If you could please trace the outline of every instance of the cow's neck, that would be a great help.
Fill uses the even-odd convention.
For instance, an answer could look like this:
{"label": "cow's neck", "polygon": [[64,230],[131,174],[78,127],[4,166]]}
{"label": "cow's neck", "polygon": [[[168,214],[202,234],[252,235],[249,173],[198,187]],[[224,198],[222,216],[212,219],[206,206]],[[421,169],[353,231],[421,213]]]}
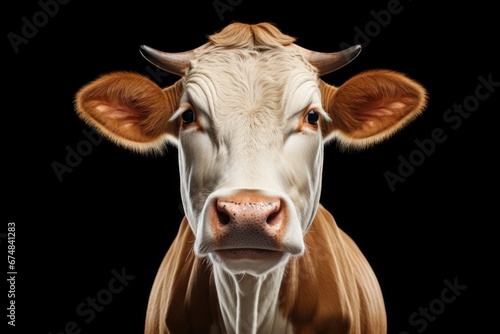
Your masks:
{"label": "cow's neck", "polygon": [[220,307],[220,314],[222,322],[221,326],[221,330],[226,333],[286,333],[288,324],[279,311],[279,295],[280,287],[284,272],[284,268],[277,269],[275,272],[266,276],[257,277],[243,274],[233,275],[229,274],[218,266],[214,266],[214,275]]}

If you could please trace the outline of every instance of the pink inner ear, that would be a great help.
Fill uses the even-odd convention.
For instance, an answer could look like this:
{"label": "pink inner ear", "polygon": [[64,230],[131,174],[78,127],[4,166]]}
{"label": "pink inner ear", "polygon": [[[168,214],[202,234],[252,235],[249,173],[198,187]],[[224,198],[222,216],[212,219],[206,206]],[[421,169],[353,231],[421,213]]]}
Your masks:
{"label": "pink inner ear", "polygon": [[99,101],[97,105],[94,108],[95,112],[101,115],[98,117],[105,125],[118,131],[122,131],[126,130],[129,132],[133,130],[134,131],[130,133],[136,132],[141,130],[136,127],[140,125],[139,124],[140,120],[136,111],[126,105],[122,103],[114,102],[106,103],[103,101]]}
{"label": "pink inner ear", "polygon": [[400,112],[407,106],[403,103],[398,101],[392,102],[384,101],[384,99],[380,99],[376,102],[370,103],[367,105],[359,105],[357,109],[353,109],[352,114],[355,117],[357,126],[351,129],[352,135],[365,133],[361,136],[366,136],[378,130],[377,128],[383,127],[388,122],[396,122],[404,116],[404,113]]}
{"label": "pink inner ear", "polygon": [[364,138],[379,134],[395,126],[404,118],[409,114],[414,106],[414,103],[407,103],[403,102],[405,98],[396,95],[390,98],[382,97],[376,100],[376,101],[364,106],[359,106],[357,110],[353,110],[351,111],[353,115],[358,121],[358,126],[352,130],[350,135],[356,138]]}
{"label": "pink inner ear", "polygon": [[111,103],[107,104],[103,102],[102,104],[98,104],[95,108],[96,111],[102,114],[105,119],[118,120],[123,120],[129,118],[134,118],[134,113],[132,109],[122,104],[116,103]]}
{"label": "pink inner ear", "polygon": [[95,107],[95,110],[103,114],[105,118],[118,119],[122,119],[126,117],[131,112],[128,112],[118,106],[114,105],[102,104],[100,104]]}
{"label": "pink inner ear", "polygon": [[403,103],[398,101],[394,102],[392,102],[388,104],[384,105],[383,104],[378,107],[372,109],[368,109],[365,111],[362,113],[372,117],[384,117],[393,116],[395,112],[393,111],[396,110],[402,110],[407,106]]}

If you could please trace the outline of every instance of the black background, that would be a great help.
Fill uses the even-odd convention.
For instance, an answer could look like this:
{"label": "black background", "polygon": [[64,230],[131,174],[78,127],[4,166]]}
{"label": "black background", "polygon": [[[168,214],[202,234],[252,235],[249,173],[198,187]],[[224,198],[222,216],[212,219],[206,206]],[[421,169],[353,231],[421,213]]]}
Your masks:
{"label": "black background", "polygon": [[[475,110],[454,130],[442,117],[455,104],[472,103],[481,77],[500,82],[497,10],[483,2],[443,4],[401,0],[396,12],[382,25],[374,18],[395,1],[348,2],[282,1],[219,0],[229,7],[216,11],[213,0],[201,2],[183,1],[164,2],[142,1],[73,1],[51,8],[52,16],[43,21],[41,2],[31,0],[4,4],[4,78],[3,141],[2,233],[7,233],[7,222],[16,222],[16,332],[21,333],[61,333],[72,320],[82,333],[142,333],[148,296],[156,271],[177,230],[181,219],[177,151],[171,146],[163,157],[139,156],[103,140],[58,180],[53,163],[66,164],[68,149],[82,148],[87,127],[73,112],[73,98],[78,89],[101,74],[117,70],[135,71],[149,76],[161,86],[171,85],[178,77],[154,70],[137,51],[142,43],[164,51],[182,51],[202,45],[208,36],[233,21],[252,23],[271,21],[287,34],[297,37],[299,45],[319,51],[337,52],[342,44],[362,43],[365,49],[353,63],[322,79],[337,86],[363,69],[386,68],[402,72],[423,84],[429,92],[429,105],[423,115],[388,141],[363,152],[340,152],[334,143],[326,147],[325,156],[322,203],[333,213],[339,226],[352,236],[373,266],[384,292],[390,333],[488,333],[498,328],[497,317],[498,306],[497,249],[498,201],[497,122],[499,88],[471,108]],[[414,140],[426,140],[440,127],[447,136],[392,192],[383,175],[386,171],[397,173],[400,157],[407,158],[418,150]],[[77,312],[78,305],[106,292],[114,270],[135,277],[91,319]],[[452,303],[439,302],[446,280],[467,286]],[[38,29],[15,50],[7,36],[22,35],[23,25],[38,19]],[[437,314],[426,322],[411,323],[408,318],[421,307],[431,306]],[[3,252],[7,252],[5,235],[0,238]],[[3,298],[8,304],[6,284]]]}

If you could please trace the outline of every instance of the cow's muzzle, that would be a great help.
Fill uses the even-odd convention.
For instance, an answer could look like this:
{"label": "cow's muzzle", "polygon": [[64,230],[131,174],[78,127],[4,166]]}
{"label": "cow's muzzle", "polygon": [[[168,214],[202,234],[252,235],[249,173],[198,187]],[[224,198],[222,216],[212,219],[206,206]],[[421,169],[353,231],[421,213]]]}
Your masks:
{"label": "cow's muzzle", "polygon": [[245,272],[259,274],[265,273],[287,262],[290,256],[300,256],[304,250],[303,235],[294,205],[286,195],[280,195],[267,191],[243,189],[231,190],[219,190],[211,194],[207,200],[202,215],[203,219],[197,227],[197,233],[194,248],[196,254],[200,256],[209,256],[212,261],[219,263],[228,270],[232,272]]}
{"label": "cow's muzzle", "polygon": [[277,252],[284,252],[281,240],[287,223],[285,206],[280,198],[267,197],[250,192],[241,192],[236,195],[228,198],[216,198],[212,204],[210,217],[211,227],[216,237],[216,252],[221,256],[229,258],[256,258],[273,256]]}
{"label": "cow's muzzle", "polygon": [[220,256],[230,258],[256,258],[274,256],[278,252],[285,252],[282,239],[287,223],[286,204],[278,197],[265,196],[255,191],[244,190],[228,197],[214,198],[210,206],[209,216],[211,228],[215,236],[215,245],[214,249]]}

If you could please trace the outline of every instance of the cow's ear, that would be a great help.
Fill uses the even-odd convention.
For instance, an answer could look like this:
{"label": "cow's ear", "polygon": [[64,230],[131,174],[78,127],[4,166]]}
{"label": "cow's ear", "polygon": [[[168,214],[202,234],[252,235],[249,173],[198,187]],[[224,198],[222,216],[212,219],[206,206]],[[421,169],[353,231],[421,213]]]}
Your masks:
{"label": "cow's ear", "polygon": [[182,90],[182,84],[180,80],[171,86],[163,90],[148,78],[140,74],[128,72],[113,72],[100,77],[81,88],[75,96],[75,108],[78,115],[91,126],[95,128],[112,141],[131,150],[142,152],[154,151],[161,153],[164,145],[168,143],[177,144],[179,125],[177,121],[173,122],[168,121],[177,108]]}
{"label": "cow's ear", "polygon": [[331,117],[331,121],[325,121],[321,123],[323,135],[326,141],[337,138],[343,146],[364,147],[374,144],[390,136],[422,113],[427,101],[426,91],[420,84],[400,73],[387,70],[371,70],[356,75],[337,88],[320,80],[320,86],[323,108]]}

